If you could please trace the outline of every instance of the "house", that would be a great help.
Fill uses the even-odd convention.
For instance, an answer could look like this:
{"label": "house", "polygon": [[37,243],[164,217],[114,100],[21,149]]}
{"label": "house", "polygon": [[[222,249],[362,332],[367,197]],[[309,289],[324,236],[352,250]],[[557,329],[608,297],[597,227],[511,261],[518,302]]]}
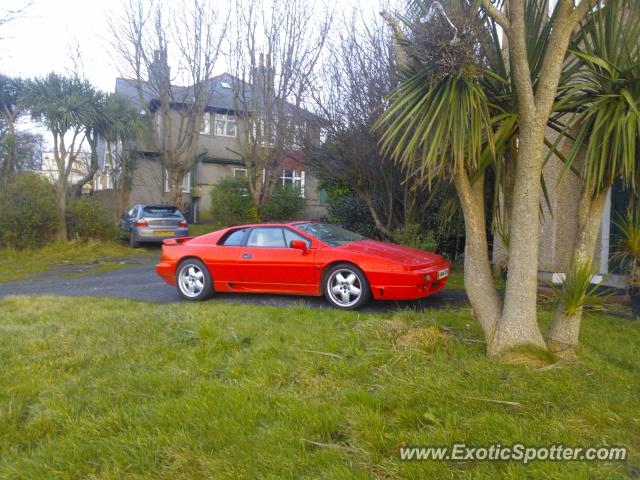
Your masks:
{"label": "house", "polygon": [[[198,149],[194,167],[183,179],[184,202],[192,221],[205,221],[209,220],[210,193],[213,186],[225,177],[238,177],[248,175],[242,153],[246,148],[248,123],[234,92],[235,85],[241,84],[240,80],[227,73],[223,73],[208,80],[209,97],[198,138]],[[157,153],[144,146],[144,140],[128,147],[136,151],[136,157],[129,199],[129,204],[160,203],[169,202],[169,185],[166,172]],[[291,147],[281,160],[279,180],[282,184],[298,187],[305,200],[304,218],[319,219],[327,216],[327,206],[321,199],[318,181],[308,169],[300,147]],[[135,104],[139,105],[139,96],[135,80],[117,78],[115,92],[128,98]],[[319,123],[320,119],[312,113],[303,110],[301,116],[318,142],[320,137],[319,127],[310,127]],[[99,148],[102,171],[114,170],[103,142]],[[159,100],[153,95],[151,83],[142,84],[145,101],[151,106]],[[166,135],[159,114],[154,121],[161,135]],[[189,87],[172,87],[188,98]],[[156,54],[156,61],[162,61],[162,55]],[[101,183],[113,183],[104,178]]]}
{"label": "house", "polygon": [[[74,185],[81,181],[88,174],[91,157],[89,152],[78,152],[72,164],[68,179],[69,185]],[[54,152],[50,151],[42,152],[42,160],[40,169],[38,173],[53,183],[57,182],[59,175],[58,167],[55,160]],[[93,188],[92,182],[88,182],[83,186],[82,193],[87,194],[91,192]],[[65,158],[64,164],[68,166],[68,159]]]}

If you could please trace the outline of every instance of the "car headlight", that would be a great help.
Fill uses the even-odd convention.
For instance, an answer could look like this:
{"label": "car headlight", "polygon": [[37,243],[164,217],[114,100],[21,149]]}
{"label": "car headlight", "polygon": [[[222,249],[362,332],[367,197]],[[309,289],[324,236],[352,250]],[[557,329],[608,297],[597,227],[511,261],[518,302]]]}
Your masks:
{"label": "car headlight", "polygon": [[425,275],[425,280],[426,282],[430,282],[431,280],[431,276],[432,275],[429,274]]}

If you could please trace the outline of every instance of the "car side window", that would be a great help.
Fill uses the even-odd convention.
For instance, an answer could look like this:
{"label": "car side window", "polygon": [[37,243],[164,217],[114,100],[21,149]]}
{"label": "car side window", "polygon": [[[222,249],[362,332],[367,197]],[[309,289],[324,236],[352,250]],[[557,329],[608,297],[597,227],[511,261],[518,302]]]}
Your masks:
{"label": "car side window", "polygon": [[222,244],[226,246],[238,246],[242,245],[242,243],[246,230],[247,229],[239,229],[230,233],[225,239]]}
{"label": "car side window", "polygon": [[137,209],[137,207],[134,207],[126,214],[130,217],[134,217],[134,215]]}
{"label": "car side window", "polygon": [[291,242],[295,240],[299,240],[303,241],[307,244],[307,248],[311,248],[311,242],[310,240],[287,228],[285,228],[284,231],[285,241],[287,246],[290,246]]}
{"label": "car side window", "polygon": [[247,247],[258,247],[281,248],[285,248],[286,246],[283,230],[282,228],[264,228],[255,228],[251,230],[247,243]]}

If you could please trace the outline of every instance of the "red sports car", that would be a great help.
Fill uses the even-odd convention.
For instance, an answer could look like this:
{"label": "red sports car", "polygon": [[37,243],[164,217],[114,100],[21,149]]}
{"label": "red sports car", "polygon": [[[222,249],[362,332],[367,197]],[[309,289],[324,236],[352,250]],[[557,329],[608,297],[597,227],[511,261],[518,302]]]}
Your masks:
{"label": "red sports car", "polygon": [[187,300],[201,300],[211,297],[214,292],[248,292],[294,294],[316,296],[324,295],[331,304],[342,309],[355,309],[366,303],[372,295],[375,300],[404,300],[421,298],[443,289],[447,281],[451,265],[438,255],[398,245],[371,240],[331,224],[315,222],[294,222],[278,224],[262,224],[231,227],[198,237],[168,239],[163,242],[161,262],[156,266],[157,273],[169,284],[176,285],[180,295]]}

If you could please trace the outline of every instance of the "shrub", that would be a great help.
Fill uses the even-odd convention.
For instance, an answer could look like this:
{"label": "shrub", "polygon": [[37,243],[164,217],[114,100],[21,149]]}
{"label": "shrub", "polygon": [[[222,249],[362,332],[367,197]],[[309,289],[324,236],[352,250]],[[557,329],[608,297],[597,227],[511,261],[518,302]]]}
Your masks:
{"label": "shrub", "polygon": [[256,211],[249,193],[249,187],[246,179],[229,177],[222,180],[212,188],[211,195],[211,214],[214,224],[219,227],[223,227],[255,222],[258,218]]}
{"label": "shrub", "polygon": [[290,186],[277,186],[271,197],[260,210],[262,220],[267,221],[286,221],[299,219],[304,209],[304,198],[300,196],[300,192],[297,188]]}
{"label": "shrub", "polygon": [[42,246],[53,239],[61,214],[57,206],[55,193],[51,184],[44,178],[32,173],[24,173],[17,176],[0,195],[0,246],[16,248],[34,248]]}
{"label": "shrub", "polygon": [[417,224],[407,224],[404,228],[395,230],[393,233],[393,242],[421,250],[432,251],[436,250],[437,246],[436,240],[433,234],[424,232],[421,226]]}
{"label": "shrub", "polygon": [[380,237],[366,202],[347,188],[338,187],[334,187],[327,189],[330,221],[340,225],[349,230],[354,231],[369,238],[373,238]]}
{"label": "shrub", "polygon": [[69,239],[89,240],[87,239],[106,240],[115,239],[118,234],[118,230],[114,222],[110,211],[97,203],[88,199],[75,199],[67,203],[66,218]]}

